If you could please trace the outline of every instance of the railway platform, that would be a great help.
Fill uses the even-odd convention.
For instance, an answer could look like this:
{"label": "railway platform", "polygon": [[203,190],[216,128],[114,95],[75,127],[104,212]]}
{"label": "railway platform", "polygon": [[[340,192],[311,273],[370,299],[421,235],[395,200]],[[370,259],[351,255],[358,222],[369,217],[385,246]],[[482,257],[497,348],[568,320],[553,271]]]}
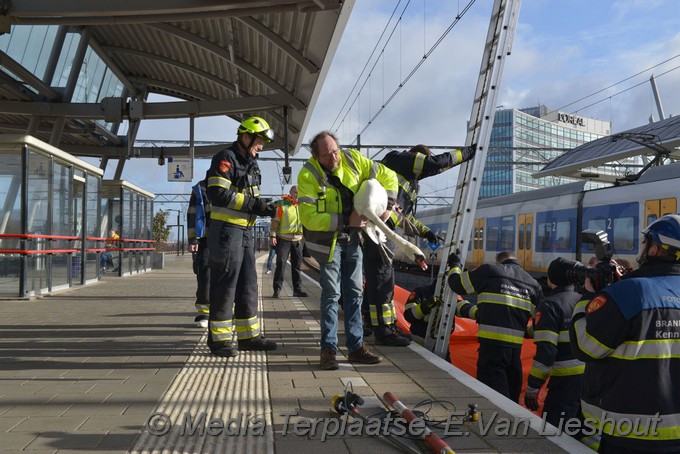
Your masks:
{"label": "railway platform", "polygon": [[[0,343],[0,452],[65,453],[181,452],[194,453],[336,453],[431,452],[425,444],[405,437],[422,433],[417,425],[395,440],[382,423],[361,424],[361,416],[340,418],[332,409],[331,399],[349,388],[365,400],[358,410],[362,417],[386,415],[380,398],[389,390],[411,409],[420,408],[431,421],[451,421],[434,429],[458,453],[526,453],[591,452],[566,435],[557,435],[538,418],[414,343],[410,348],[375,347],[385,360],[379,365],[354,365],[347,363],[341,337],[340,370],[322,372],[319,368],[319,286],[310,279],[303,284],[310,297],[293,298],[290,280],[286,282],[278,300],[271,299],[273,274],[265,275],[266,254],[258,256],[258,267],[262,320],[267,337],[278,342],[279,348],[272,352],[241,352],[237,358],[215,358],[205,347],[206,330],[193,326],[195,281],[189,256],[166,256],[164,269],[122,278],[106,275],[99,283],[28,301],[3,301]],[[461,422],[461,416],[471,403],[478,406],[479,422]],[[438,402],[418,407],[418,403],[430,400]]]}

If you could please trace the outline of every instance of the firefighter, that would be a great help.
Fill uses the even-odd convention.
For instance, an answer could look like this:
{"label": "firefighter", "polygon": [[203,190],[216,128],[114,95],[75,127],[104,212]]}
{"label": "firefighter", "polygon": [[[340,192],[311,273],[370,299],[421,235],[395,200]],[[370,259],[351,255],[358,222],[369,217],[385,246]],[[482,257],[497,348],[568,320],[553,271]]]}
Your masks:
{"label": "firefighter", "polygon": [[289,191],[289,195],[284,195],[278,206],[277,214],[271,222],[270,231],[270,245],[276,247],[276,266],[273,283],[273,298],[278,298],[283,284],[286,263],[290,254],[292,280],[295,297],[308,297],[307,293],[302,290],[301,283],[300,267],[302,260],[302,248],[303,230],[299,215],[297,199],[298,193],[297,186],[293,185]]}
{"label": "firefighter", "polygon": [[477,305],[465,300],[456,302],[456,316],[475,319],[479,326],[478,334],[479,348],[477,367],[477,379],[503,395],[518,403],[523,379],[520,353],[528,322],[543,296],[540,284],[522,269],[514,253],[505,250],[497,254],[495,263],[482,265],[470,271],[462,271],[461,254],[457,251],[450,254],[447,263],[449,268],[448,283],[452,290],[459,295],[477,294]]}
{"label": "firefighter", "polygon": [[580,399],[584,368],[584,363],[574,358],[571,350],[569,338],[569,329],[574,308],[582,296],[574,290],[574,284],[568,279],[567,268],[572,265],[561,257],[551,262],[548,268],[548,285],[552,290],[552,294],[540,303],[533,318],[534,338],[536,353],[529,375],[524,400],[526,407],[533,411],[539,409],[538,392],[549,377],[548,393],[543,406],[543,415],[546,421],[556,427],[562,427],[561,421],[577,417]]}
{"label": "firefighter", "polygon": [[209,311],[210,270],[208,259],[207,232],[210,221],[210,203],[207,197],[206,188],[206,180],[204,179],[192,187],[187,214],[187,228],[189,249],[192,255],[193,270],[197,277],[197,285],[195,305],[198,312],[194,320],[195,326],[203,328],[208,328]]}
{"label": "firefighter", "polygon": [[571,329],[571,345],[575,356],[586,363],[581,408],[584,417],[594,422],[601,437],[598,453],[633,453],[680,452],[680,215],[674,214],[659,218],[642,231],[643,240],[638,269],[622,276],[618,270],[614,273],[620,280],[602,289],[592,288],[592,281],[603,283],[603,279],[588,279],[586,285],[599,292],[590,299],[579,302],[574,311]]}
{"label": "firefighter", "polygon": [[[264,144],[273,141],[274,134],[265,120],[259,117],[249,117],[240,124],[237,131],[237,140],[214,156],[207,174],[207,194],[211,204],[211,221],[208,235],[209,259],[211,275],[210,294],[210,311],[208,345],[213,354],[224,357],[238,356],[238,350],[275,350],[276,344],[265,339],[261,332],[257,309],[257,277],[255,265],[254,228],[257,216],[274,217],[277,209],[271,200],[259,197],[259,186],[261,182],[261,175],[256,159]],[[234,343],[234,334],[238,335],[238,343]]]}
{"label": "firefighter", "polygon": [[[405,235],[425,238],[431,243],[438,243],[439,238],[427,227],[412,216],[418,193],[418,181],[428,177],[437,175],[472,158],[476,150],[476,146],[464,147],[434,156],[426,145],[418,145],[407,151],[392,151],[383,158],[382,164],[396,172],[399,184],[397,200],[397,207],[385,223],[391,228],[401,227]],[[381,250],[383,246],[367,241],[364,245],[364,270],[366,282],[363,309],[365,332],[374,332],[376,344],[390,346],[406,346],[410,344],[410,339],[400,334],[395,325],[396,317],[393,301],[395,280],[393,264]]]}
{"label": "firefighter", "polygon": [[410,294],[406,302],[404,310],[404,317],[410,324],[410,330],[411,334],[424,338],[426,337],[428,324],[430,315],[434,309],[442,304],[442,300],[435,294],[436,280],[425,286],[421,286],[414,289]]}
{"label": "firefighter", "polygon": [[389,215],[397,194],[397,178],[394,172],[380,164],[365,157],[356,149],[341,150],[333,133],[323,131],[315,136],[311,143],[312,157],[306,162],[298,175],[299,210],[304,229],[304,237],[307,248],[320,265],[321,303],[321,340],[320,369],[333,370],[339,367],[336,357],[338,338],[338,304],[342,290],[346,344],[349,361],[370,364],[378,363],[383,359],[364,344],[361,315],[362,289],[362,251],[360,245],[360,228],[366,226],[367,219],[354,210],[353,198],[363,181],[374,178],[385,188],[388,196],[388,207],[381,217],[384,221]]}

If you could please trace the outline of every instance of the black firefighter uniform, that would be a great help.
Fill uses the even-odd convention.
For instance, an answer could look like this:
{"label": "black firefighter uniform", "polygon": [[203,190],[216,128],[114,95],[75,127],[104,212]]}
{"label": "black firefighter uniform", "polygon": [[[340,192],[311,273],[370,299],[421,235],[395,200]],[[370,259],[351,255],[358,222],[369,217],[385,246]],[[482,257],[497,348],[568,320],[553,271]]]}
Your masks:
{"label": "black firefighter uniform", "polygon": [[211,166],[207,173],[207,192],[211,205],[211,221],[208,235],[209,257],[211,273],[209,335],[209,344],[217,346],[221,343],[232,343],[234,330],[239,340],[251,339],[260,335],[260,326],[257,314],[257,278],[255,262],[254,237],[253,227],[257,220],[256,207],[258,203],[261,175],[256,159],[244,156],[239,153],[236,142],[229,147],[216,154],[212,159]]}

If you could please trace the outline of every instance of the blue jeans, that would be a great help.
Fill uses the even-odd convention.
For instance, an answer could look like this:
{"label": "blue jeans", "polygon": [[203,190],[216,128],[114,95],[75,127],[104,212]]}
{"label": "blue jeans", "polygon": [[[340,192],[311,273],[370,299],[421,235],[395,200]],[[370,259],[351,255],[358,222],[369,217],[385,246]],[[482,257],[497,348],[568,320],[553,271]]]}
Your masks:
{"label": "blue jeans", "polygon": [[338,304],[342,293],[343,302],[344,322],[347,350],[351,352],[361,347],[363,343],[363,332],[361,311],[363,278],[362,269],[362,260],[363,256],[358,239],[358,235],[353,234],[348,244],[336,244],[331,262],[321,264],[320,269],[321,299],[320,303],[321,321],[321,349],[330,348],[337,350],[338,338]]}
{"label": "blue jeans", "polygon": [[270,248],[267,263],[267,270],[270,271],[272,270],[272,264],[274,255],[275,257],[276,251],[276,247],[270,245]]}

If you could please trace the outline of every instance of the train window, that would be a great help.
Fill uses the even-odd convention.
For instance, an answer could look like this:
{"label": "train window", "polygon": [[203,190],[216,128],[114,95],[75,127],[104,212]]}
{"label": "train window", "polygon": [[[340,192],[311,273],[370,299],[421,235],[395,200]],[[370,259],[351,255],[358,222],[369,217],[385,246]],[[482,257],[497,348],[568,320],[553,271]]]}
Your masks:
{"label": "train window", "polygon": [[518,249],[524,249],[524,225],[522,224],[519,225],[518,240]]}
{"label": "train window", "polygon": [[479,249],[483,249],[484,247],[484,229],[482,226],[479,231]]}
{"label": "train window", "polygon": [[501,228],[501,250],[514,250],[514,224],[507,225],[509,224],[504,224]]}
{"label": "train window", "polygon": [[526,227],[526,239],[525,246],[526,250],[531,250],[531,242],[532,228],[532,224],[527,222]]}
{"label": "train window", "polygon": [[651,214],[647,216],[646,226],[650,225],[653,221],[655,221],[657,218],[656,214]]}
{"label": "train window", "polygon": [[624,251],[633,251],[635,247],[635,231],[636,233],[634,218],[630,217],[626,217],[622,218],[616,218],[613,220],[614,238],[611,239],[614,250],[619,252]]}
{"label": "train window", "polygon": [[487,250],[493,251],[498,250],[498,238],[499,226],[488,226],[487,231]]}
{"label": "train window", "polygon": [[[607,231],[607,223],[606,219],[594,219],[587,222],[587,229],[599,231]],[[589,251],[594,251],[594,245],[590,243],[584,243],[585,249]]]}
{"label": "train window", "polygon": [[556,247],[558,250],[569,249],[571,242],[571,222],[567,221],[556,222]]}
{"label": "train window", "polygon": [[606,219],[595,219],[588,221],[588,225],[587,228],[590,229],[598,231],[606,231]]}
{"label": "train window", "polygon": [[551,246],[551,240],[550,242],[552,227],[552,223],[540,223],[538,229],[537,246],[542,250],[549,250]]}

